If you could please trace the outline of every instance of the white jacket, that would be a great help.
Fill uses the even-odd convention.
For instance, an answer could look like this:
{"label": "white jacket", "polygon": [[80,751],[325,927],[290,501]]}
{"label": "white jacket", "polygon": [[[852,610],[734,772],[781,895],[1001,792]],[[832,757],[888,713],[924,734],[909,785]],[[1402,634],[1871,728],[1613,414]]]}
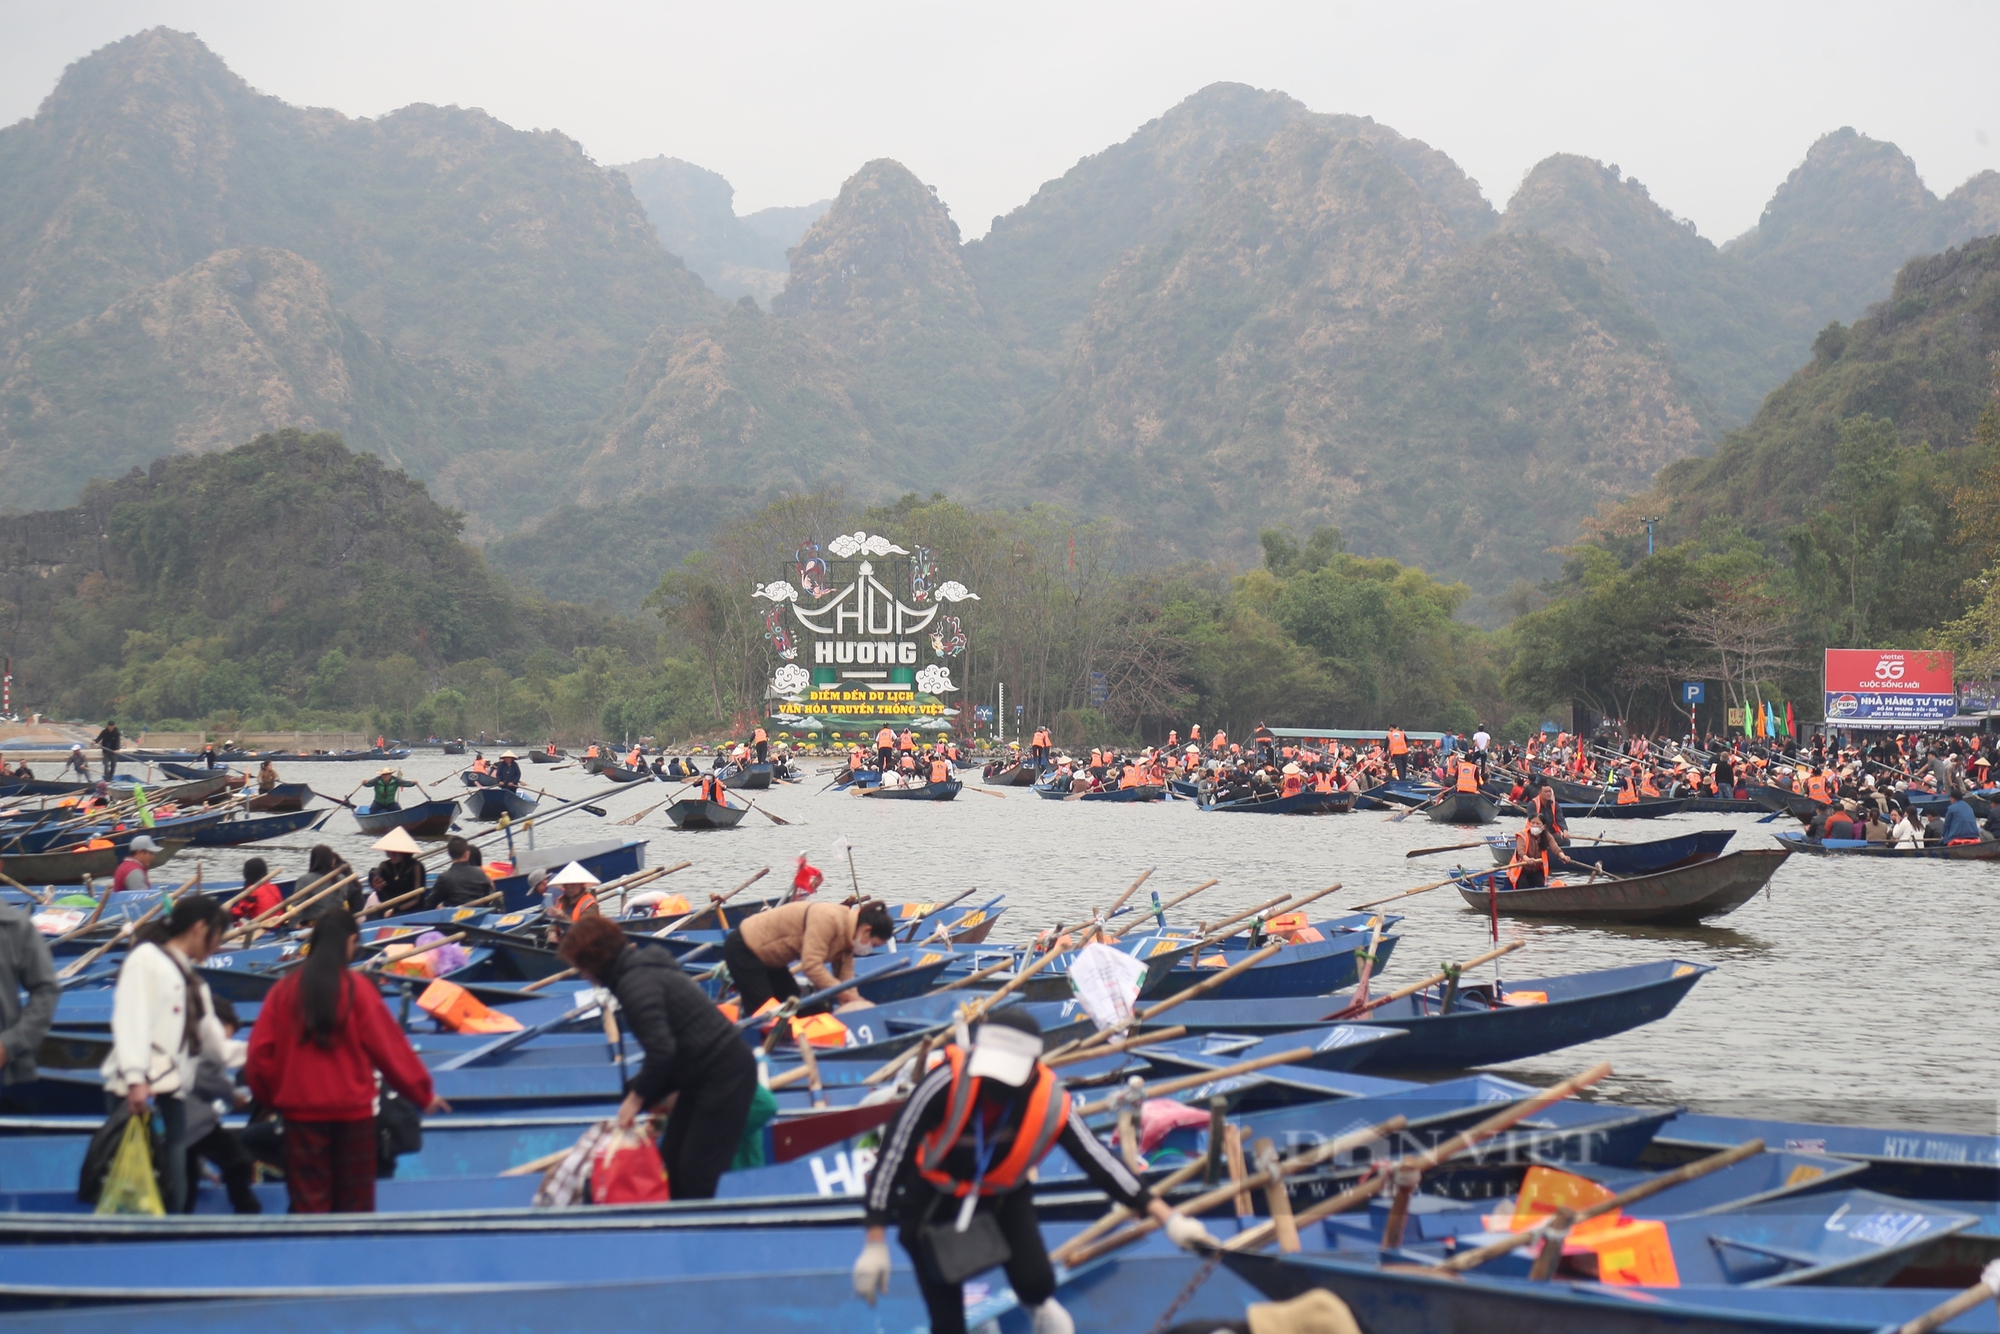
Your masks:
{"label": "white jacket", "polygon": [[148,943],[131,949],[120,971],[114,995],[111,1054],[101,1066],[107,1092],[121,1097],[142,1077],[156,1094],[177,1094],[192,1088],[196,1061],[203,1054],[225,1061],[229,1050],[226,1030],[215,1015],[213,999],[206,984],[196,980],[204,1016],[199,1026],[200,1052],[185,1050],[187,989],[181,969],[169,955],[168,947]]}
{"label": "white jacket", "polygon": [[1913,825],[1906,813],[1896,824],[1890,833],[1896,847],[1902,849],[1912,849],[1923,846],[1923,837],[1921,831]]}

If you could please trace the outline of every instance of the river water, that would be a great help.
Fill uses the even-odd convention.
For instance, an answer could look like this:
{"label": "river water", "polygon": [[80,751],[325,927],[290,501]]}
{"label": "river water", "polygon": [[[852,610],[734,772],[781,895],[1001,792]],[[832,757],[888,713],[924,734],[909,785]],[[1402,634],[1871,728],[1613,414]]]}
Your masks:
{"label": "river water", "polygon": [[[1596,1095],[1625,1101],[1678,1102],[1700,1111],[1994,1133],[2000,1076],[2000,865],[1793,856],[1757,898],[1713,925],[1689,928],[1587,926],[1501,919],[1501,939],[1529,942],[1502,962],[1507,982],[1670,957],[1715,967],[1669,1017],[1627,1034],[1496,1070],[1535,1083],[1550,1083],[1602,1059],[1615,1067]],[[975,774],[953,803],[885,802],[820,789],[824,777],[754,795],[759,805],[791,823],[783,828],[753,812],[736,831],[679,832],[657,810],[627,830],[577,811],[536,832],[542,846],[628,834],[649,838],[648,864],[694,863],[665,883],[688,895],[725,890],[766,865],[773,891],[787,881],[800,851],[827,872],[829,889],[847,890],[849,869],[834,847],[847,839],[860,889],[888,900],[939,900],[971,887],[1008,896],[994,939],[1020,940],[1059,920],[1074,923],[1113,900],[1144,869],[1164,900],[1211,877],[1221,881],[1175,914],[1177,921],[1217,920],[1281,893],[1343,885],[1311,911],[1322,916],[1442,877],[1454,864],[1489,865],[1484,849],[1406,860],[1411,849],[1468,841],[1476,835],[1415,817],[1398,824],[1375,812],[1317,818],[1203,814],[1190,801],[1136,805],[1044,801],[1025,789],[984,789]],[[1448,887],[1392,905],[1406,916],[1387,979],[1397,985],[1489,948],[1488,921]],[[1773,829],[1749,815],[1687,815],[1644,822],[1576,821],[1576,832],[1632,841],[1710,827],[1736,830],[1732,849],[1773,847]],[[379,859],[343,811],[318,835],[293,835],[276,850],[247,849],[289,872],[303,868],[308,844],[324,839],[362,868]],[[281,764],[282,776],[339,795],[372,771],[364,764]],[[573,768],[532,767],[526,779],[565,799],[603,791],[607,785]],[[420,754],[402,765],[406,775],[456,795],[462,759]],[[636,783],[601,800],[612,822],[660,801],[676,789]],[[211,877],[235,877],[238,855],[210,856]]]}

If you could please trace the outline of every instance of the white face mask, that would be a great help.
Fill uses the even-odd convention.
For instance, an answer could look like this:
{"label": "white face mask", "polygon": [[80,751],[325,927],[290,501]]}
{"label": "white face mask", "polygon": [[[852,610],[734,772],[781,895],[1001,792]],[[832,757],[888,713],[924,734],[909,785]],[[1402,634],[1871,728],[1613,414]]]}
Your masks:
{"label": "white face mask", "polygon": [[865,942],[857,940],[854,945],[853,952],[856,956],[866,956],[874,953],[874,943],[871,939]]}

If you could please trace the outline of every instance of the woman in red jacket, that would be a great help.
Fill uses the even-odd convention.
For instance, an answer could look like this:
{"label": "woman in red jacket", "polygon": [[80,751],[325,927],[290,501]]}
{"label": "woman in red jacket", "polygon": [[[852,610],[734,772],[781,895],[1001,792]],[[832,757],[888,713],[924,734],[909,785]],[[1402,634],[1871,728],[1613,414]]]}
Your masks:
{"label": "woman in red jacket", "polygon": [[321,916],[314,929],[307,961],[268,992],[250,1039],[245,1079],[258,1101],[284,1116],[285,1168],[291,1213],[374,1211],[377,1152],[375,1120],[376,1071],[400,1094],[429,1113],[449,1110],[374,985],[347,970],[357,944],[357,923],[343,908]]}

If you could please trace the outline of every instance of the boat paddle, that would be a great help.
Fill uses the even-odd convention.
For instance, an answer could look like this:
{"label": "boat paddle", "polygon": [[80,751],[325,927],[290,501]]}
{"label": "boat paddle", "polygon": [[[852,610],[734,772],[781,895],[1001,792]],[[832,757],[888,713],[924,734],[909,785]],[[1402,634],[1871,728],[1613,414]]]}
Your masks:
{"label": "boat paddle", "polygon": [[1439,792],[1437,795],[1417,806],[1405,808],[1385,818],[1385,822],[1392,823],[1400,823],[1412,815],[1426,810],[1440,802],[1455,789],[1448,789]]}
{"label": "boat paddle", "polygon": [[1408,997],[1440,983],[1445,983],[1479,966],[1522,948],[1528,943],[1524,940],[1515,940],[1471,958],[1463,963],[1439,972],[1418,982],[1401,987],[1382,997],[1358,1003],[1351,1003],[1343,1009],[1323,1017],[1320,1023],[1335,1023],[1362,1016],[1394,1001]]}
{"label": "boat paddle", "polygon": [[[1462,1273],[1539,1240],[1545,1242],[1544,1250],[1551,1264],[1560,1256],[1563,1243],[1573,1225],[1622,1209],[1669,1188],[1689,1182],[1764,1152],[1764,1140],[1754,1140],[1659,1174],[1609,1198],[1577,1210],[1561,1208],[1540,1223],[1486,1245],[1454,1254],[1438,1266],[1440,1272]],[[1538,1257],[1532,1277],[1544,1279],[1553,1275],[1540,1273],[1543,1264]]]}
{"label": "boat paddle", "polygon": [[1888,1334],[1931,1334],[1959,1316],[2000,1297],[2000,1260],[1987,1263],[1979,1281],[1923,1314],[1895,1328]]}
{"label": "boat paddle", "polygon": [[651,933],[653,939],[663,939],[675,933],[706,912],[713,911],[725,931],[729,928],[721,909],[725,904],[769,873],[771,867],[765,866],[722,896],[711,895],[710,907],[693,911],[675,920],[659,931]]}
{"label": "boat paddle", "polygon": [[982,787],[975,787],[968,783],[963,785],[965,790],[969,790],[998,799],[1006,799],[1004,794]]}
{"label": "boat paddle", "polygon": [[909,934],[902,938],[906,943],[916,940],[916,931],[923,921],[943,913],[978,891],[975,885],[946,901],[914,916],[909,927]]}
{"label": "boat paddle", "polygon": [[1215,879],[1211,879],[1163,904],[1158,905],[1149,913],[1140,908],[1141,915],[1138,920],[1109,935],[1111,940],[1115,940],[1137,928],[1150,917],[1160,929],[1164,929],[1164,915],[1166,911],[1184,902],[1220,882]]}
{"label": "boat paddle", "polygon": [[1407,859],[1411,859],[1449,852],[1467,850],[1488,846],[1485,840],[1473,842],[1424,848],[1410,851],[1405,854]]}
{"label": "boat paddle", "polygon": [[[793,1014],[863,985],[905,974],[923,965],[920,956],[905,961],[865,977],[854,977],[796,998],[787,1004],[787,1009]],[[734,1028],[740,1033],[763,1021],[768,1016],[754,1013],[735,1021]]]}
{"label": "boat paddle", "polygon": [[1394,1194],[1381,1241],[1382,1250],[1400,1249],[1411,1200],[1424,1173],[1607,1077],[1612,1072],[1609,1063],[1601,1063],[1579,1075],[1522,1100],[1433,1148],[1412,1156],[1382,1162],[1361,1184],[1286,1218],[1279,1216],[1250,1228],[1223,1243],[1223,1249],[1233,1252],[1257,1251],[1284,1236],[1287,1226],[1292,1230],[1317,1224],[1328,1217],[1382,1197],[1385,1182],[1394,1182]]}

